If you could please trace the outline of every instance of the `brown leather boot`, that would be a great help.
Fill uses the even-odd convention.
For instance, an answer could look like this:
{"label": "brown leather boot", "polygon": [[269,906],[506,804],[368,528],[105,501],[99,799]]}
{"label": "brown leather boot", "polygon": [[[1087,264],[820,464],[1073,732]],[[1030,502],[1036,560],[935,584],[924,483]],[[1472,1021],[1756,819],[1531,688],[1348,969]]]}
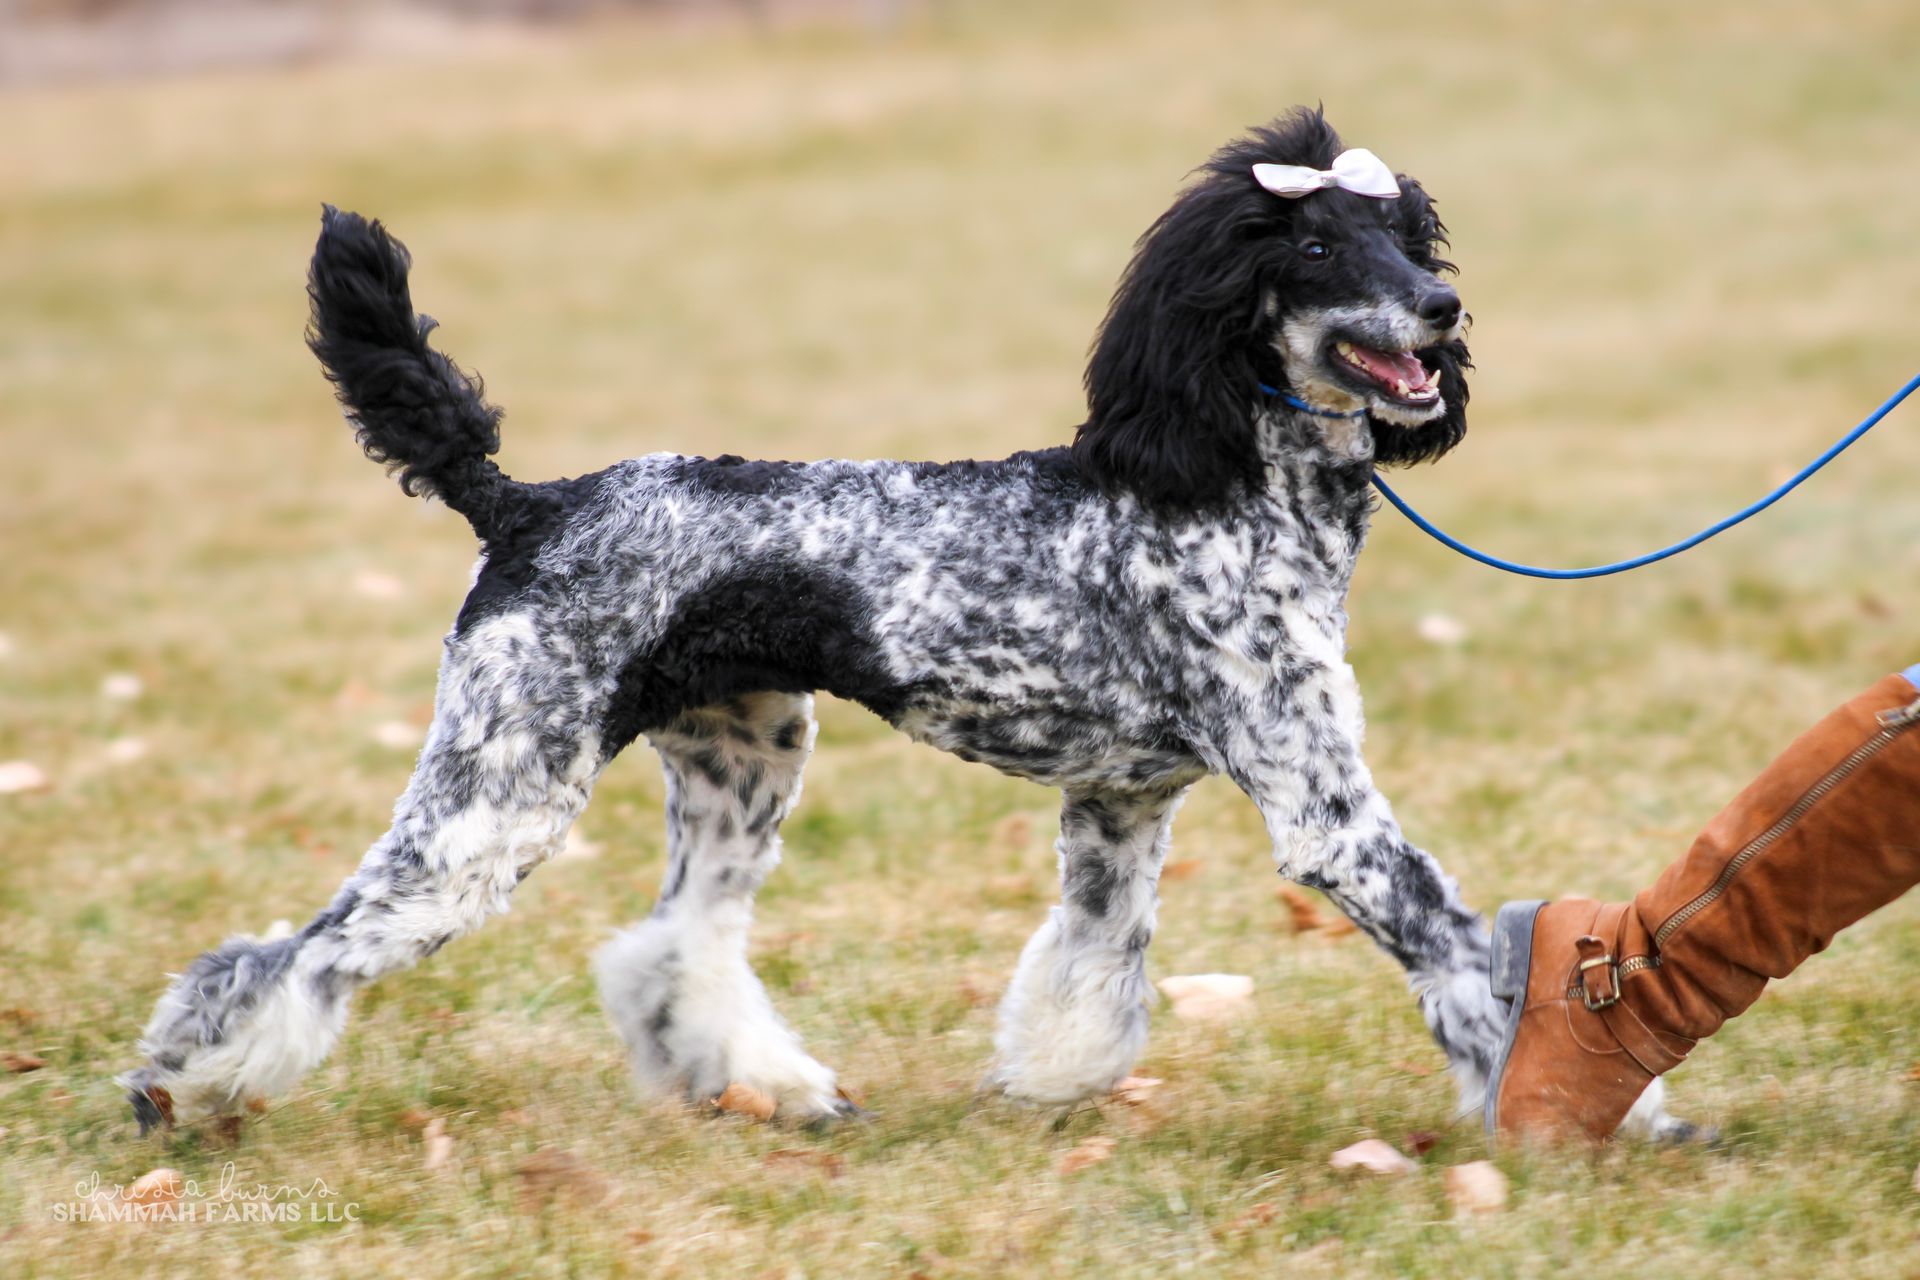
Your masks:
{"label": "brown leather boot", "polygon": [[1491,1073],[1485,1115],[1488,1134],[1606,1139],[1652,1080],[1680,1063],[1695,1044],[1754,1003],[1769,979],[1785,976],[1850,924],[1897,898],[1920,878],[1920,664],[1884,679],[1806,731],[1700,833],[1689,851],[1628,905],[1579,900],[1508,903],[1495,920],[1492,966],[1493,994],[1510,1002],[1504,1045]]}

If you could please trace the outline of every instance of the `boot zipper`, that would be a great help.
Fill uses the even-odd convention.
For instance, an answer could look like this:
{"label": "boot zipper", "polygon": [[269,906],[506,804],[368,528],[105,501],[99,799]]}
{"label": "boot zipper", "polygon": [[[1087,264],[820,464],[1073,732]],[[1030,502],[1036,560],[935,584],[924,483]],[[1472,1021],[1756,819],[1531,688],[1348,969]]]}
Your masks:
{"label": "boot zipper", "polygon": [[1731,859],[1711,886],[1679,910],[1660,926],[1653,939],[1656,950],[1684,924],[1719,897],[1746,863],[1782,836],[1820,799],[1901,734],[1920,720],[1920,697],[1904,706],[1878,712],[1879,732],[1855,750],[1811,788],[1775,823],[1745,846]]}

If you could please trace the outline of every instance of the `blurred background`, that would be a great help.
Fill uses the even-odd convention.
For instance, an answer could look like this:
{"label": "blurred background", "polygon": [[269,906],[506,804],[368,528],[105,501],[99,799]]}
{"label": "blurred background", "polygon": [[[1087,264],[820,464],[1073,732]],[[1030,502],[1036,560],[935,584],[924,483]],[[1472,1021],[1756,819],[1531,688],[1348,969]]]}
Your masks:
{"label": "blurred background", "polygon": [[[0,1268],[13,1275],[297,1267],[304,1273],[1157,1274],[1170,1270],[1526,1276],[1577,1262],[1722,1274],[1913,1274],[1920,936],[1910,902],[1851,932],[1674,1076],[1674,1109],[1732,1135],[1722,1152],[1618,1151],[1599,1161],[1502,1152],[1508,1207],[1459,1223],[1443,1172],[1483,1157],[1391,962],[1278,899],[1257,815],[1225,785],[1198,787],[1178,825],[1151,974],[1245,973],[1256,985],[1245,1016],[1205,1026],[1155,1011],[1152,1104],[1041,1117],[973,1099],[1000,985],[1051,900],[1054,797],[905,743],[857,708],[830,705],[784,866],[762,896],[755,960],[779,1006],[879,1119],[824,1138],[691,1116],[635,1098],[584,969],[606,930],[647,912],[660,876],[660,781],[643,749],[610,767],[567,855],[528,881],[511,916],[364,996],[342,1048],[300,1093],[244,1130],[138,1141],[113,1085],[166,974],[227,934],[306,918],[381,829],[429,718],[438,641],[463,595],[474,547],[461,519],[403,496],[358,454],[302,341],[304,271],[323,200],[383,218],[415,253],[414,299],[507,411],[501,464],[522,479],[577,474],[646,451],[951,459],[1064,443],[1081,417],[1080,363],[1132,242],[1215,145],[1302,101],[1429,188],[1450,228],[1478,366],[1466,445],[1398,486],[1442,526],[1497,553],[1546,565],[1613,560],[1693,532],[1790,474],[1920,367],[1920,9],[1896,1],[1488,4],[939,0],[370,4],[0,0],[0,1052]],[[1488,910],[1507,896],[1631,892],[1805,722],[1916,652],[1920,430],[1909,407],[1776,510],[1673,563],[1584,585],[1511,580],[1452,556],[1383,511],[1354,585],[1352,638],[1376,772],[1406,826]],[[48,1208],[91,1172],[126,1182],[159,1165],[212,1176],[228,1161],[268,1183],[325,1178],[364,1207],[358,1224],[163,1232],[55,1223]],[[1360,1181],[1326,1168],[1329,1152],[1367,1135],[1428,1152],[1407,1178]]]}

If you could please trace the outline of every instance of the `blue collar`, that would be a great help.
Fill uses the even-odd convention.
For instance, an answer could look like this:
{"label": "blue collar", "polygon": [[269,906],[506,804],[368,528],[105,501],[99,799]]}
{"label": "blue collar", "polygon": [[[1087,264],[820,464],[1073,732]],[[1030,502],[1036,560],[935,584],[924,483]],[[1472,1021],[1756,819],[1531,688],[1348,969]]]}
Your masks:
{"label": "blue collar", "polygon": [[1259,389],[1269,397],[1277,397],[1290,407],[1315,416],[1338,419],[1355,419],[1367,416],[1369,410],[1363,409],[1356,411],[1335,411],[1314,406],[1291,393],[1284,393],[1273,387],[1260,382]]}

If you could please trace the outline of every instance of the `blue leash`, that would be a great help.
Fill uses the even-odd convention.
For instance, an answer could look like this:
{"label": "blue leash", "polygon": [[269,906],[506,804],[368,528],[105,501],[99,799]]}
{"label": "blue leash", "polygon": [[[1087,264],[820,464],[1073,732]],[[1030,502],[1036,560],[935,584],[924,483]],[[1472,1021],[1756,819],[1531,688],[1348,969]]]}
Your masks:
{"label": "blue leash", "polygon": [[[1863,436],[1920,386],[1919,373],[1855,427],[1788,480],[1757,501],[1692,536],[1661,549],[1631,559],[1580,569],[1550,569],[1521,564],[1484,553],[1443,532],[1410,506],[1375,472],[1372,481],[1388,501],[1419,529],[1451,549],[1482,564],[1511,573],[1539,578],[1566,580],[1592,578],[1624,572],[1677,555],[1754,516],[1780,500]],[[1349,413],[1319,409],[1292,395],[1262,384],[1260,389],[1271,396],[1277,396],[1292,407],[1318,416],[1348,418],[1365,416],[1366,410]]]}

